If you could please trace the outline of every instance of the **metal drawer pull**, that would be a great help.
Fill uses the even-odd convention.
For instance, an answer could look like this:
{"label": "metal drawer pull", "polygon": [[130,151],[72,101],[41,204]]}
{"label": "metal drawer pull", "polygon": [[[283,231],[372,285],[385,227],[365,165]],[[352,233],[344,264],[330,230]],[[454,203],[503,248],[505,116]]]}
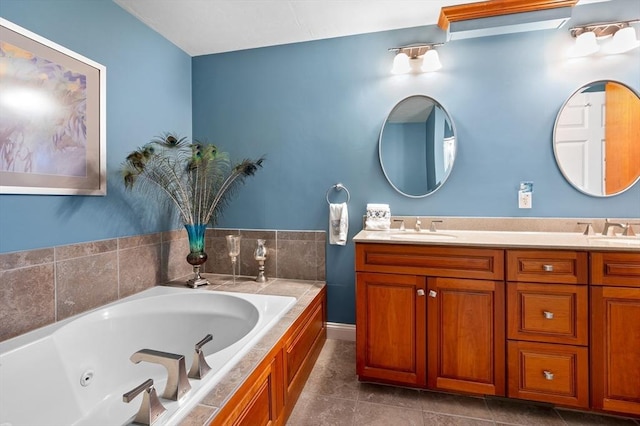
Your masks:
{"label": "metal drawer pull", "polygon": [[552,272],[554,268],[553,265],[546,264],[544,265],[543,266],[543,270],[546,272]]}
{"label": "metal drawer pull", "polygon": [[552,372],[545,370],[544,369],[543,373],[546,380],[553,380],[554,378],[554,374]]}
{"label": "metal drawer pull", "polygon": [[417,295],[420,296],[424,296],[425,294],[424,290],[422,289],[418,289],[417,291]]}
{"label": "metal drawer pull", "polygon": [[549,319],[553,319],[554,317],[554,313],[549,311],[543,311],[544,318]]}
{"label": "metal drawer pull", "polygon": [[429,296],[433,298],[435,298],[437,296],[437,292],[433,290],[430,290],[429,292]]}

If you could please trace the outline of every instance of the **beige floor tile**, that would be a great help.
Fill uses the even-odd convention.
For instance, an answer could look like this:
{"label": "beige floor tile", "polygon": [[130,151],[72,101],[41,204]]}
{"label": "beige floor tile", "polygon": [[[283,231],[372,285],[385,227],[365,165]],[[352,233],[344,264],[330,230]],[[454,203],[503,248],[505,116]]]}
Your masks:
{"label": "beige floor tile", "polygon": [[354,422],[355,409],[356,401],[317,395],[308,394],[302,393],[287,423],[288,426],[353,426]]}
{"label": "beige floor tile", "polygon": [[355,425],[378,426],[423,426],[425,425],[422,411],[418,410],[375,404],[362,401],[358,401],[356,405],[355,418]]}
{"label": "beige floor tile", "polygon": [[355,342],[328,339],[325,343],[317,362],[287,424],[293,426],[331,425],[346,426],[404,425],[445,426],[488,426],[493,425],[548,426],[640,426],[640,422],[630,419],[571,410],[555,409],[551,406],[531,404],[503,399],[475,397],[428,391],[421,391],[397,387],[358,382],[355,370]]}
{"label": "beige floor tile", "polygon": [[602,415],[569,410],[564,410],[558,409],[557,411],[563,420],[570,426],[574,425],[587,426],[637,426],[637,423],[633,419]]}
{"label": "beige floor tile", "polygon": [[423,412],[425,426],[492,426],[494,425],[493,421],[482,420],[473,418],[455,416],[451,416],[439,413]]}
{"label": "beige floor tile", "polygon": [[465,396],[443,393],[426,391],[421,393],[422,408],[424,411],[483,419],[489,420],[493,419],[492,415],[483,398]]}
{"label": "beige floor tile", "polygon": [[514,425],[534,426],[566,426],[566,424],[553,408],[553,407],[541,405],[533,405],[516,401],[510,401],[489,398],[486,401],[496,423],[502,423]]}
{"label": "beige floor tile", "polygon": [[358,391],[358,401],[362,401],[399,407],[421,410],[422,407],[420,391],[416,390],[397,387],[365,383],[360,383]]}

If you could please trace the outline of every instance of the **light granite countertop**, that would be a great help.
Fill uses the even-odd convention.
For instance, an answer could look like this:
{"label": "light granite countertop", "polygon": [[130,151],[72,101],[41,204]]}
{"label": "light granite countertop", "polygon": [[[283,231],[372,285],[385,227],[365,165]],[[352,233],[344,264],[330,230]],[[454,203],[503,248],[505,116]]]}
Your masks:
{"label": "light granite countertop", "polygon": [[575,232],[528,232],[485,230],[480,231],[470,230],[450,230],[444,229],[433,232],[427,230],[417,231],[411,230],[401,231],[395,229],[387,231],[372,231],[362,230],[353,238],[353,242],[360,243],[413,244],[424,245],[511,248],[591,250],[604,251],[627,251],[640,252],[640,236],[621,236],[585,235]]}
{"label": "light granite countertop", "polygon": [[[216,291],[269,294],[295,297],[297,302],[249,351],[229,373],[225,375],[209,394],[181,421],[180,426],[204,426],[210,423],[219,410],[233,394],[236,389],[243,383],[294,322],[310,304],[325,285],[325,282],[284,279],[269,279],[264,283],[258,283],[254,281],[254,277],[241,276],[236,278],[235,285],[229,275],[201,274],[210,281],[210,285],[198,288],[207,290]],[[178,287],[184,287],[184,283],[190,277],[184,277],[164,285]]]}

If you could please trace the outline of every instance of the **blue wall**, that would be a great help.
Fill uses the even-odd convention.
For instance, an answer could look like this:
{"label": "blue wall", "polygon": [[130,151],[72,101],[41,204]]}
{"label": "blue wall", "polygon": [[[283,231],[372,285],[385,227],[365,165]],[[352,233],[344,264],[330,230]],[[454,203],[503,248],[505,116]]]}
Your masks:
{"label": "blue wall", "polygon": [[0,5],[0,16],[24,28],[106,66],[107,70],[107,146],[108,190],[106,197],[23,195],[0,195],[0,253],[109,238],[161,230],[170,226],[166,217],[158,219],[156,214],[136,204],[136,198],[130,194],[124,194],[117,169],[127,154],[164,130],[173,130],[191,137],[191,57],[182,51],[109,0],[1,0]]}
{"label": "blue wall", "polygon": [[[618,0],[575,7],[572,20],[562,30],[549,30],[448,42],[439,49],[443,70],[429,74],[393,76],[389,73],[393,57],[387,48],[411,43],[442,40],[442,35],[436,27],[408,29],[198,57],[193,59],[193,129],[196,136],[209,136],[237,157],[267,155],[264,169],[244,187],[219,224],[231,227],[282,229],[327,229],[328,214],[325,192],[334,184],[341,181],[351,192],[349,238],[360,230],[367,202],[388,202],[394,215],[417,215],[564,217],[640,217],[640,184],[616,197],[603,199],[583,195],[565,181],[555,163],[551,140],[555,118],[564,101],[579,87],[594,80],[614,79],[640,90],[640,48],[622,55],[568,60],[565,53],[573,41],[567,29],[576,24],[640,17],[640,3],[636,0]],[[378,135],[387,114],[399,100],[418,93],[435,98],[449,112],[457,130],[458,153],[450,178],[440,190],[423,199],[408,199],[395,192],[385,180],[378,161]],[[327,280],[329,292],[329,321],[354,323],[354,245],[327,247]],[[521,210],[516,206],[519,181],[534,181],[533,209]]]}
{"label": "blue wall", "polygon": [[[107,66],[107,150],[109,177],[107,197],[0,195],[0,253],[169,229],[175,225],[123,195],[117,169],[126,154],[163,130],[171,130],[198,137],[210,139],[237,158],[267,155],[264,169],[242,189],[221,220],[219,226],[291,230],[326,229],[328,220],[325,193],[330,186],[341,181],[350,190],[350,238],[361,228],[366,202],[389,202],[394,215],[640,217],[640,184],[620,196],[604,199],[588,197],[567,185],[555,164],[551,142],[553,124],[560,106],[578,87],[595,80],[614,78],[640,91],[640,49],[617,56],[567,60],[563,54],[572,41],[566,28],[574,24],[640,18],[640,1],[619,0],[575,7],[572,21],[563,29],[450,42],[438,49],[445,68],[434,74],[390,76],[392,57],[387,48],[422,41],[441,41],[442,33],[435,27],[417,28],[191,58],[109,0],[1,0],[0,13],[2,17]],[[439,101],[449,112],[457,129],[458,155],[448,182],[433,195],[420,199],[403,198],[386,183],[377,158],[377,139],[385,117],[397,102],[413,94],[425,94]],[[354,322],[354,248],[352,244],[326,247],[330,321]],[[535,181],[533,210],[517,210],[517,190],[520,180]]]}

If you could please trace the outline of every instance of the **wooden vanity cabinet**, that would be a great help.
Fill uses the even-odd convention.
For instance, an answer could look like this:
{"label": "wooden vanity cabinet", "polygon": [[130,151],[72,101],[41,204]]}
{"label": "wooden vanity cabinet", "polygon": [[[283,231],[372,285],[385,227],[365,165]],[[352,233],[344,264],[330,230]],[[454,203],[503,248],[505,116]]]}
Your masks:
{"label": "wooden vanity cabinet", "polygon": [[356,321],[357,373],[360,379],[407,386],[481,394],[505,395],[504,289],[504,254],[502,250],[391,244],[356,243]]}
{"label": "wooden vanity cabinet", "polygon": [[508,396],[580,408],[589,408],[588,333],[588,256],[586,252],[551,250],[507,250],[507,341]]}
{"label": "wooden vanity cabinet", "polygon": [[591,393],[592,407],[596,409],[640,416],[640,253],[626,253],[594,252],[591,256],[591,356]]}

